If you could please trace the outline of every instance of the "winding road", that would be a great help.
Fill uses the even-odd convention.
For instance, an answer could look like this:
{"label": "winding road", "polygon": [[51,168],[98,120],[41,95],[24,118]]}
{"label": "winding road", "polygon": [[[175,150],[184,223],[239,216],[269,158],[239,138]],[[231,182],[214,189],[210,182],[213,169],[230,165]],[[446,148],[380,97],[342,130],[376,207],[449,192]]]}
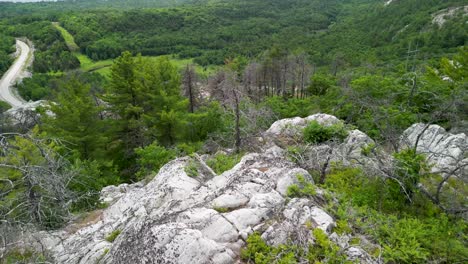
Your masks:
{"label": "winding road", "polygon": [[30,57],[31,50],[29,46],[24,42],[18,39],[16,42],[20,54],[8,71],[4,74],[0,81],[0,100],[4,101],[8,103],[13,107],[18,107],[24,104],[24,100],[15,94],[12,90],[14,85],[18,79],[20,79],[22,74],[25,69],[27,64]]}

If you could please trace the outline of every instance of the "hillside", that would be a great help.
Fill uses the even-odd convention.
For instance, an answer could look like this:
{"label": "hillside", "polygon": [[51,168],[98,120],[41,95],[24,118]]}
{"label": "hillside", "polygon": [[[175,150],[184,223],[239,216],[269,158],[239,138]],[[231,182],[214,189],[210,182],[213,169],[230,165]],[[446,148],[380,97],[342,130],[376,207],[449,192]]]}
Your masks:
{"label": "hillside", "polygon": [[[1,87],[24,100],[0,102],[0,263],[237,263],[256,264],[333,263],[463,263],[467,258],[467,206],[468,56],[467,37],[468,7],[463,0],[221,0],[179,1],[81,0],[22,4],[0,3],[0,72],[29,72],[27,79],[5,78]],[[15,53],[15,42],[28,44],[31,55]],[[26,57],[34,59],[31,65],[21,63]]]}
{"label": "hillside", "polygon": [[[150,182],[105,187],[100,195],[105,207],[72,222],[61,230],[50,232],[32,232],[16,237],[23,243],[35,249],[35,254],[45,256],[58,263],[183,263],[191,262],[207,264],[252,263],[266,263],[272,261],[287,263],[322,261],[329,263],[381,263],[395,261],[401,263],[456,262],[467,256],[462,236],[467,222],[448,222],[442,212],[423,200],[420,192],[411,196],[417,200],[411,205],[395,200],[391,177],[397,177],[405,167],[398,163],[402,157],[396,156],[394,162],[389,161],[389,154],[380,149],[365,155],[366,149],[372,148],[374,141],[359,130],[348,130],[342,141],[330,141],[309,145],[304,149],[302,162],[296,159],[290,148],[303,146],[302,129],[316,122],[324,127],[333,128],[342,122],[330,115],[318,114],[304,118],[297,118],[276,121],[262,136],[258,153],[245,154],[237,165],[221,173],[212,171],[211,155],[184,157],[168,162]],[[450,170],[458,166],[466,166],[467,137],[463,134],[451,135],[436,125],[424,130],[420,123],[406,130],[402,138],[402,153],[405,145],[419,144],[417,153],[437,153],[426,160],[435,166],[432,173]],[[325,179],[309,174],[310,166],[323,166],[328,172]],[[443,196],[464,198],[462,194],[448,187],[443,190]],[[463,181],[461,172],[445,176],[459,184]],[[448,153],[458,153],[453,162],[437,157]],[[444,208],[458,208],[458,204],[452,200],[444,200]],[[421,189],[431,190],[432,181],[426,181]],[[451,244],[434,245],[444,240]],[[418,143],[414,139],[420,135],[422,140]],[[328,168],[330,159],[334,165]],[[438,178],[428,174],[434,181]],[[377,174],[363,176],[372,172]],[[422,210],[425,214],[415,212]]]}

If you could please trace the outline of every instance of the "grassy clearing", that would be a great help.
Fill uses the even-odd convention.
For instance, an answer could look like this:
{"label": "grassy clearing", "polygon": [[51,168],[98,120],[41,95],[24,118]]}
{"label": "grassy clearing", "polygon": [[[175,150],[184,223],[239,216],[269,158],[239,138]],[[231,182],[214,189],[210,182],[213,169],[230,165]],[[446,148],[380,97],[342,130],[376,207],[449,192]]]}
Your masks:
{"label": "grassy clearing", "polygon": [[74,38],[66,29],[60,26],[58,22],[52,22],[53,26],[59,30],[66,43],[66,44],[70,50],[70,51],[75,52],[79,50],[79,46],[75,43]]}
{"label": "grassy clearing", "polygon": [[[74,55],[80,60],[81,66],[81,70],[89,72],[96,72],[101,74],[105,76],[108,76],[110,72],[110,67],[112,64],[113,60],[93,61],[86,56],[79,53]],[[193,59],[179,59],[174,56],[167,55],[172,63],[182,72],[189,63],[195,65],[195,69],[198,75],[202,77],[206,77],[214,73],[217,69],[214,65],[206,68],[193,63]],[[163,56],[143,56],[151,60],[155,60]]]}
{"label": "grassy clearing", "polygon": [[[68,47],[78,59],[80,62],[80,67],[82,71],[89,72],[96,72],[101,74],[105,76],[108,76],[110,72],[110,67],[114,61],[110,59],[109,60],[93,61],[87,56],[79,52],[79,46],[75,43],[74,38],[66,29],[60,26],[58,22],[51,22],[57,30],[59,30],[65,41]],[[202,77],[206,77],[212,74],[217,70],[216,66],[203,67],[198,65],[193,62],[193,59],[180,59],[173,55],[167,55],[171,61],[180,71],[184,70],[187,65],[191,64],[195,65],[195,69],[198,75]],[[163,56],[143,56],[152,60],[155,60]]]}
{"label": "grassy clearing", "polygon": [[82,70],[87,72],[98,71],[104,68],[106,68],[111,66],[113,62],[113,60],[108,60],[94,61],[85,55],[78,52],[74,53],[74,55],[78,58],[80,62],[80,66]]}
{"label": "grassy clearing", "polygon": [[[169,57],[170,61],[181,71],[185,69],[185,67],[189,64],[191,64],[195,66],[195,70],[198,75],[202,77],[206,77],[215,73],[218,68],[217,66],[212,66],[204,67],[197,64],[193,62],[193,59],[180,59],[178,58],[174,55],[164,55],[168,57]],[[165,56],[144,56],[144,57],[156,60],[158,58],[163,57]]]}
{"label": "grassy clearing", "polygon": [[93,61],[85,55],[79,52],[79,46],[75,43],[74,38],[66,29],[60,26],[58,22],[53,22],[54,27],[59,30],[66,43],[68,47],[78,59],[80,62],[80,67],[83,71],[90,72],[95,71],[105,75],[108,73],[108,69],[105,69],[112,65],[112,60]]}

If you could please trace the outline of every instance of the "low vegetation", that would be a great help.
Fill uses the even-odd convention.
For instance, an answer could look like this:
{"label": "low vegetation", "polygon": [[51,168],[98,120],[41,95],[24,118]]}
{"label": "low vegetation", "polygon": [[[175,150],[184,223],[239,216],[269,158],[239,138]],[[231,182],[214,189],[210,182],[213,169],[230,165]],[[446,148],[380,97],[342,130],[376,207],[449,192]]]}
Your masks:
{"label": "low vegetation", "polygon": [[332,140],[342,141],[346,138],[348,133],[343,124],[341,123],[334,124],[329,126],[320,125],[317,121],[313,121],[304,129],[303,134],[304,140],[305,142],[314,144],[321,143]]}
{"label": "low vegetation", "polygon": [[[443,213],[425,197],[419,192],[413,193],[412,203],[408,203],[400,188],[391,184],[391,180],[384,179],[367,175],[359,169],[351,168],[335,168],[327,178],[324,187],[335,193],[340,199],[339,205],[332,209],[338,220],[348,223],[350,228],[349,233],[359,232],[365,234],[382,247],[382,254],[385,261],[399,263],[425,263],[433,261],[451,263],[462,262],[467,257],[465,239],[465,234],[468,227],[464,220]],[[376,256],[380,254],[379,250],[375,252]],[[370,253],[373,249],[368,249]]]}
{"label": "low vegetation", "polygon": [[332,242],[324,232],[321,229],[317,228],[311,231],[316,242],[305,249],[293,244],[289,245],[282,245],[275,247],[267,245],[258,233],[253,233],[247,240],[247,247],[240,253],[243,260],[258,264],[281,263],[281,264],[298,263],[306,262],[307,263],[319,263],[323,262],[330,263],[354,263],[351,261],[347,261],[346,255],[342,252],[338,246]]}
{"label": "low vegetation", "polygon": [[291,198],[297,198],[306,197],[311,198],[316,195],[316,189],[314,184],[310,181],[306,180],[306,178],[302,175],[297,175],[297,178],[298,184],[294,184],[290,185],[287,189],[287,196]]}
{"label": "low vegetation", "polygon": [[219,175],[228,170],[229,170],[235,166],[239,162],[242,157],[242,154],[232,154],[230,155],[222,153],[220,153],[215,155],[211,158],[206,161],[206,164],[213,169],[214,172]]}
{"label": "low vegetation", "polygon": [[107,241],[111,243],[114,242],[117,237],[121,234],[121,230],[119,229],[117,229],[112,232],[105,238],[106,240]]}

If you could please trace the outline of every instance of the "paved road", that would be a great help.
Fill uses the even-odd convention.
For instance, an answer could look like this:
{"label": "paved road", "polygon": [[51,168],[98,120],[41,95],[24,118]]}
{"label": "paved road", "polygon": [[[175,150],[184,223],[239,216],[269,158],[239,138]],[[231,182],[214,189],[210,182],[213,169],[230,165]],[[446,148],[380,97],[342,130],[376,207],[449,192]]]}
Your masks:
{"label": "paved road", "polygon": [[0,99],[8,103],[13,107],[17,107],[23,105],[24,101],[12,92],[13,86],[18,78],[20,77],[28,61],[29,55],[31,51],[27,44],[17,39],[17,47],[20,51],[20,55],[13,64],[10,68],[4,75],[0,81]]}

